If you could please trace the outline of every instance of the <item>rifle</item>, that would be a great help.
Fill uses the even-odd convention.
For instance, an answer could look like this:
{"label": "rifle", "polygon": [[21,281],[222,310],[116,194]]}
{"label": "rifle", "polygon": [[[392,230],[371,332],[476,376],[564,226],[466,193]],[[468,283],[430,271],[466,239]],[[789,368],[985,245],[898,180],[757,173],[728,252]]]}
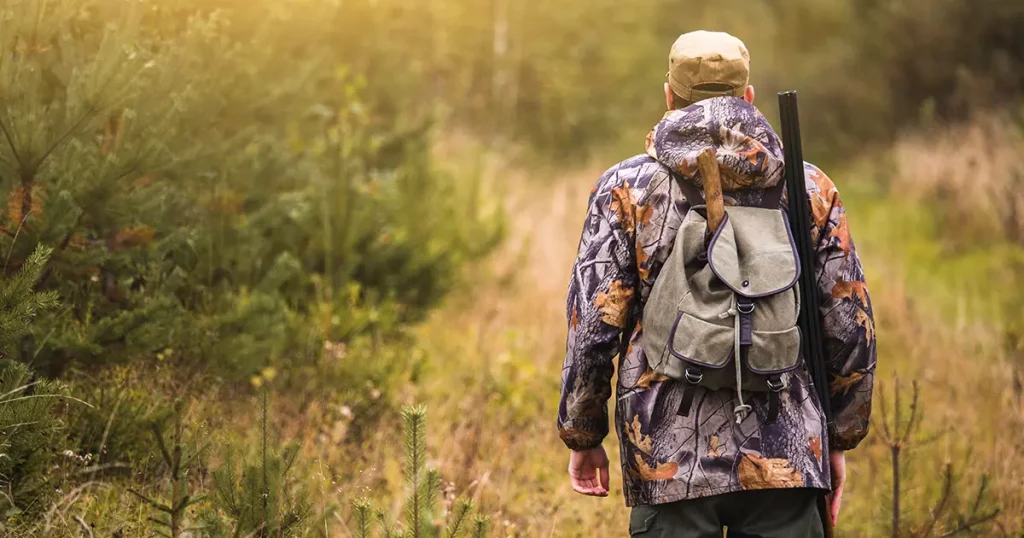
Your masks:
{"label": "rifle", "polygon": [[[825,419],[827,430],[832,431],[832,415],[824,351],[824,340],[819,306],[820,302],[815,271],[815,246],[811,239],[811,223],[809,201],[806,193],[796,91],[783,91],[778,94],[784,148],[785,168],[784,177],[787,185],[789,221],[800,259],[801,271],[799,281],[801,297],[798,325],[802,335],[801,346]],[[827,494],[818,498],[818,509],[826,537],[833,536]],[[822,452],[823,461],[828,461],[829,449],[823,441]]]}

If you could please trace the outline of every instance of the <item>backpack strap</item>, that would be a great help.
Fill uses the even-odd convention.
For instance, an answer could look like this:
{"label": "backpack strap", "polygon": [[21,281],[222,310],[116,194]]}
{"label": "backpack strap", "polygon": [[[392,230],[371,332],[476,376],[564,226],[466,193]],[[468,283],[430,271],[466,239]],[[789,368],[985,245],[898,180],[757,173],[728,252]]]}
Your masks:
{"label": "backpack strap", "polygon": [[[775,185],[764,189],[764,193],[761,200],[760,207],[768,209],[779,209],[786,188],[786,184],[784,180],[780,179]],[[691,207],[703,204],[704,202],[703,192],[692,182],[674,172],[670,172],[675,179],[680,188]]]}
{"label": "backpack strap", "polygon": [[680,175],[673,172],[671,172],[684,195],[687,201],[691,207],[704,204],[703,192],[692,182]]}
{"label": "backpack strap", "polygon": [[767,188],[764,191],[761,202],[760,207],[767,209],[779,209],[781,204],[782,198],[786,187],[786,183],[784,179],[780,179],[775,185]]}

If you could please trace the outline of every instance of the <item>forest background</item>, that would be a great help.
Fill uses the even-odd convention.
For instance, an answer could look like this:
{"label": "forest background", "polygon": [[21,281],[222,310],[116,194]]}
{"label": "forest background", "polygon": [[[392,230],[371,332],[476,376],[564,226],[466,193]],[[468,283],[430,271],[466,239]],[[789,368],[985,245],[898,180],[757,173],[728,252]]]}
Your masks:
{"label": "forest background", "polygon": [[0,533],[11,536],[365,536],[366,519],[378,520],[385,535],[622,536],[629,512],[615,497],[599,500],[572,494],[554,422],[565,331],[564,295],[589,190],[605,167],[642,151],[644,134],[662,116],[666,52],[679,33],[702,28],[728,31],[747,42],[760,109],[775,122],[777,90],[799,90],[806,157],[826,170],[842,191],[875,300],[880,376],[873,434],[849,458],[850,477],[838,536],[1024,535],[1024,106],[1024,2],[991,0],[590,1],[480,0],[3,0],[0,4],[0,190],[7,198],[0,217],[0,346]]}

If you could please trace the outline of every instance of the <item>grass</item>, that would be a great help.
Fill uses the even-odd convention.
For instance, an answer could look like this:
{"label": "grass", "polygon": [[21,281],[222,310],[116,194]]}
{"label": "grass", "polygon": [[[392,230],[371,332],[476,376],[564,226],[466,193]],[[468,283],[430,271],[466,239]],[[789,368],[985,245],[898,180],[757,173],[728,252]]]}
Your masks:
{"label": "grass", "polygon": [[[491,522],[492,536],[622,536],[629,514],[621,499],[619,466],[612,464],[612,496],[601,500],[572,493],[565,473],[569,454],[558,438],[555,424],[565,332],[564,303],[569,268],[574,258],[588,194],[602,169],[619,156],[606,156],[601,164],[571,171],[510,166],[506,160],[460,139],[438,150],[442,161],[484,172],[486,191],[501,197],[508,214],[510,235],[498,253],[471,265],[464,285],[414,333],[416,345],[409,349],[409,381],[397,389],[396,403],[423,403],[430,411],[425,463],[438,468],[443,479],[440,516],[457,507],[456,497],[468,497]],[[922,423],[903,456],[901,500],[905,537],[922,530],[943,493],[943,469],[951,463],[957,479],[949,514],[964,508],[987,474],[991,499],[1003,509],[990,535],[1017,536],[1024,528],[1024,402],[1014,383],[1013,358],[1005,345],[1006,313],[998,304],[1002,284],[991,277],[1013,249],[1002,243],[975,248],[953,248],[948,240],[954,232],[916,186],[906,195],[890,185],[932,185],[930,178],[903,179],[917,172],[906,153],[898,160],[863,160],[843,170],[828,170],[846,199],[852,232],[864,262],[876,311],[879,348],[879,385],[891,396],[897,375],[904,384],[916,379],[921,390]],[[360,419],[343,401],[297,389],[273,396],[272,431],[301,447],[295,477],[311,484],[313,506],[330,514],[314,531],[336,537],[357,536],[355,513],[347,508],[356,498],[371,497],[375,506],[391,514],[401,514],[403,493],[401,423],[397,414],[389,414],[353,442],[351,432]],[[877,433],[876,429],[848,458],[849,481],[837,537],[890,537],[892,475],[889,449]],[[56,527],[72,535],[80,527],[71,513],[97,522],[97,537],[122,529],[130,535],[145,527],[146,508],[114,487],[96,484],[79,495]],[[223,399],[206,393],[196,396],[190,426],[205,437],[256,442],[259,418],[252,401]],[[613,435],[604,443],[613,462],[618,462],[618,444]],[[935,528],[936,536],[950,528],[943,519]],[[117,521],[103,512],[116,506]],[[380,391],[366,386],[367,399]],[[876,398],[875,421],[883,411]]]}
{"label": "grass", "polygon": [[[439,458],[442,474],[470,491],[482,506],[496,513],[495,521],[511,536],[619,536],[627,526],[628,511],[618,497],[591,499],[572,493],[565,475],[568,454],[555,430],[559,375],[564,349],[564,298],[570,264],[574,256],[588,193],[604,166],[537,179],[492,163],[491,173],[508,186],[507,202],[513,235],[499,254],[472,270],[470,285],[420,329],[419,338],[431,360],[416,396],[431,408],[434,421],[428,442]],[[893,392],[895,374],[904,381],[919,380],[924,421],[902,471],[905,531],[922,526],[941,495],[944,464],[951,463],[959,476],[958,493],[968,501],[985,474],[992,477],[991,498],[1003,509],[997,527],[1010,534],[1024,529],[1024,459],[1024,418],[1020,394],[1014,393],[1011,371],[988,297],[994,283],[985,279],[972,253],[952,257],[940,247],[942,231],[925,205],[912,205],[878,187],[897,178],[881,177],[880,165],[865,160],[845,170],[828,171],[845,194],[853,232],[866,268],[878,319],[879,385]],[[859,449],[849,454],[850,479],[838,536],[889,536],[891,476],[888,449],[873,432]],[[617,441],[610,437],[604,445],[617,462]],[[622,481],[613,468],[613,485]]]}

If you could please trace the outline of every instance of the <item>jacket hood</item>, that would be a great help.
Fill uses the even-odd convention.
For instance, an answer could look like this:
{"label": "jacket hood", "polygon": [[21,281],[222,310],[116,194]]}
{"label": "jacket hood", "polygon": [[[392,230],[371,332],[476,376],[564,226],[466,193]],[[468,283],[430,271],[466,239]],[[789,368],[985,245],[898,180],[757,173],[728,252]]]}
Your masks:
{"label": "jacket hood", "polygon": [[733,97],[717,97],[698,102],[686,108],[671,111],[648,133],[645,152],[659,162],[701,187],[702,181],[697,170],[697,155],[706,148],[713,147],[717,152],[723,191],[766,188],[776,184],[783,179],[784,163],[781,139],[758,109],[742,99]]}

